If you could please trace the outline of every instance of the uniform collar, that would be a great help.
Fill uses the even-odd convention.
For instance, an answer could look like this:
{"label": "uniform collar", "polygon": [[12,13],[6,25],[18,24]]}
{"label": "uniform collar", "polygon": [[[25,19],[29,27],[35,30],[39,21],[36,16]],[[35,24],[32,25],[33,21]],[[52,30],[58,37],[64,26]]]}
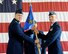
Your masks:
{"label": "uniform collar", "polygon": [[20,23],[18,20],[14,18],[15,21],[19,23]]}
{"label": "uniform collar", "polygon": [[57,22],[55,22],[50,25],[52,26]]}

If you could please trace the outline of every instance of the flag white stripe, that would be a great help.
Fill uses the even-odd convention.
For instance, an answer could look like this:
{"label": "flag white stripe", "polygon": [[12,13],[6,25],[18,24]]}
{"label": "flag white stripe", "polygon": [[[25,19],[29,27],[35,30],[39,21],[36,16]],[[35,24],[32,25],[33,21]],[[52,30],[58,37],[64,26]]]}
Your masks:
{"label": "flag white stripe", "polygon": [[[8,38],[9,40],[8,36],[8,33],[0,33],[0,43],[8,43]],[[68,32],[64,32],[64,30],[61,35],[61,41],[68,41]],[[46,34],[47,34],[47,32],[43,32]]]}
{"label": "flag white stripe", "polygon": [[68,2],[68,0],[22,0],[22,2]]}
{"label": "flag white stripe", "polygon": [[[38,22],[42,22],[49,21],[49,20],[48,17],[49,19],[48,14],[50,13],[46,12],[33,12],[34,19]],[[0,23],[6,23],[11,22],[14,17],[15,14],[13,13],[0,13]],[[57,14],[57,21],[62,21],[65,22],[63,21],[68,22],[68,12],[56,12]],[[24,12],[23,16],[21,17],[23,17],[22,22],[25,22],[28,15],[28,12]]]}

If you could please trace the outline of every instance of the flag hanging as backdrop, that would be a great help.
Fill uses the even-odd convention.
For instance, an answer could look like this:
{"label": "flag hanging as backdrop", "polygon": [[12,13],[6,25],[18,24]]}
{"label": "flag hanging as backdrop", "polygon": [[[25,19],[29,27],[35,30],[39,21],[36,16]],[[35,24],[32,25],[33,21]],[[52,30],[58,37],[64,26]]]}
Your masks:
{"label": "flag hanging as backdrop", "polygon": [[[51,11],[52,10],[56,12],[57,14],[57,20],[59,23],[62,29],[61,40],[60,40],[62,45],[64,54],[68,54],[68,0],[22,0],[22,2],[23,6],[22,4],[23,12],[23,16],[22,23],[21,23],[23,27],[25,20],[26,22],[27,15],[28,17],[29,8],[29,4],[27,3],[32,2],[33,14],[34,18],[38,23],[38,28],[39,30],[43,30],[45,34],[46,34],[49,29],[50,24],[48,18],[48,11]],[[16,9],[16,7],[19,7],[20,9],[20,5],[16,6],[18,2],[18,5],[20,0],[16,1],[18,0],[0,0],[0,54],[6,53],[6,51],[8,40],[8,28],[9,24],[12,20],[14,17],[14,13]]]}

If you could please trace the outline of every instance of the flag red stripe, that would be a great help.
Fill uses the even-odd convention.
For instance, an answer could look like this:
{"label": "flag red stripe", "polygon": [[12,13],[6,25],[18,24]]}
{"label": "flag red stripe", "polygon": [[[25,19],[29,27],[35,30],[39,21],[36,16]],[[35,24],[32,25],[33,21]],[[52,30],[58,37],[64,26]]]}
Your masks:
{"label": "flag red stripe", "polygon": [[[44,31],[48,31],[50,26],[50,23],[48,22],[38,22],[38,29]],[[8,32],[8,29],[9,23],[0,23],[0,33],[4,33]],[[62,31],[68,31],[68,25],[67,27],[68,23],[68,22],[59,22],[60,25],[62,29]],[[22,24],[22,28],[24,24],[24,23],[25,22],[20,23]]]}
{"label": "flag red stripe", "polygon": [[[32,2],[33,11],[36,12],[43,12],[52,10],[55,11],[68,11],[68,2]],[[29,10],[29,3],[27,2],[23,2],[22,5],[23,3],[22,7],[24,12],[28,12]]]}
{"label": "flag red stripe", "polygon": [[0,53],[5,53],[7,48],[7,43],[0,43]]}
{"label": "flag red stripe", "polygon": [[[7,48],[7,43],[0,43],[0,53],[5,53]],[[61,42],[63,50],[64,51],[68,51],[68,42],[64,41],[66,42]]]}

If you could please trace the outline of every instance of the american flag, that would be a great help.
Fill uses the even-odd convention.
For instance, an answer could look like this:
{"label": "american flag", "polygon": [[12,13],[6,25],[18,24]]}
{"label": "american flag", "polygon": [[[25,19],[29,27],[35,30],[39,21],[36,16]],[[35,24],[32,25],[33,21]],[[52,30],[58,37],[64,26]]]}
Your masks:
{"label": "american flag", "polygon": [[52,10],[55,11],[57,14],[57,20],[59,23],[62,29],[61,40],[60,39],[63,48],[63,52],[64,54],[68,54],[68,0],[0,0],[0,54],[6,54],[6,50],[8,41],[8,27],[10,23],[14,17],[14,13],[16,9],[17,8],[21,8],[22,5],[23,13],[22,19],[23,17],[22,22],[23,23],[21,23],[23,27],[25,20],[26,22],[26,19],[28,15],[30,2],[32,3],[33,11],[33,15],[35,20],[37,21],[38,25],[38,29],[44,31],[45,34],[48,32],[50,25],[49,21],[48,16],[49,13],[47,12]]}

